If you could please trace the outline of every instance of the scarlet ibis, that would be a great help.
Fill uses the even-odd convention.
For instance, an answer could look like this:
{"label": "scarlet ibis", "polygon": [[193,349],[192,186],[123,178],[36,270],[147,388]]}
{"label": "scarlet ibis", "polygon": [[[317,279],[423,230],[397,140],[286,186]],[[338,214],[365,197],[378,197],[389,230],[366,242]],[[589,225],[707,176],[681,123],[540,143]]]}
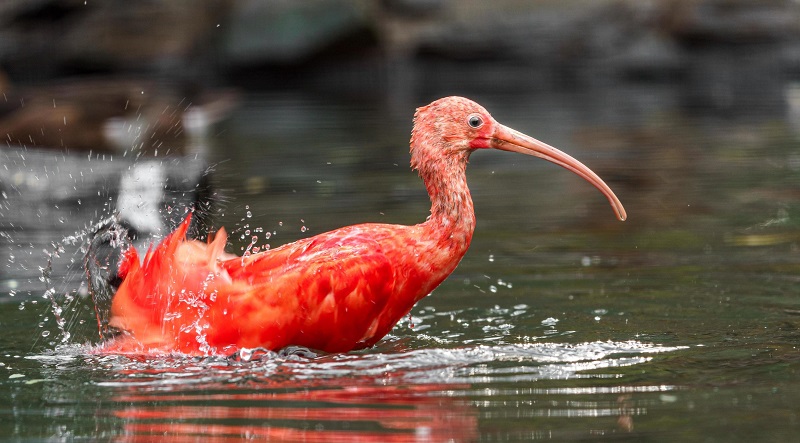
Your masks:
{"label": "scarlet ibis", "polygon": [[274,350],[294,344],[328,352],[342,352],[373,346],[420,300],[440,284],[455,269],[470,245],[476,221],[465,172],[470,155],[477,150],[491,148],[536,156],[557,164],[588,180],[606,196],[620,221],[626,218],[625,210],[611,189],[585,165],[557,149],[499,123],[479,104],[462,97],[445,97],[416,110],[410,144],[411,164],[424,182],[432,202],[431,213],[425,222],[412,226],[370,223],[348,226],[245,257],[237,257],[224,252],[227,238],[223,228],[206,243],[185,238],[190,217],[155,248],[148,251],[141,264],[135,247],[126,250],[119,270],[123,280],[112,301],[110,325],[123,333],[100,347],[100,352],[147,353],[229,354],[241,349],[259,347]]}

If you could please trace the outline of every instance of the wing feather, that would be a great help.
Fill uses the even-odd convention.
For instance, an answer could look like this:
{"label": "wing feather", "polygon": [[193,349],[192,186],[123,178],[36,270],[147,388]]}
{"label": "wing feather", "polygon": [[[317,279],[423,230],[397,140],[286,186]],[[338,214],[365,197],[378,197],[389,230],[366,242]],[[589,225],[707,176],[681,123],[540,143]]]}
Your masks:
{"label": "wing feather", "polygon": [[129,331],[131,337],[148,349],[161,349],[192,353],[200,351],[218,353],[242,347],[261,347],[279,349],[288,345],[300,345],[331,352],[346,351],[373,341],[377,322],[397,294],[397,268],[376,238],[377,227],[351,227],[296,242],[277,249],[243,258],[224,253],[227,235],[221,230],[210,243],[184,239],[189,219],[154,249],[148,252],[141,266],[134,262],[135,254],[129,253],[125,279],[112,303],[111,325]]}

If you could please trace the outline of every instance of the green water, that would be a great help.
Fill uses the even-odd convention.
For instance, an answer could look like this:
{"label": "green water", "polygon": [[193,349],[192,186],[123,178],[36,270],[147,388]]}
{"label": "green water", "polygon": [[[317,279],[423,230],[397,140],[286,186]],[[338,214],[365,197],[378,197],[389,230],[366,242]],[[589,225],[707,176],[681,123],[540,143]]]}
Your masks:
{"label": "green water", "polygon": [[257,243],[275,245],[351,223],[367,221],[417,223],[427,216],[428,202],[417,176],[408,169],[407,142],[414,108],[448,92],[465,93],[486,106],[500,122],[568,151],[604,177],[625,205],[630,219],[621,224],[596,189],[559,167],[505,152],[476,152],[468,170],[478,221],[472,247],[456,272],[373,349],[342,355],[277,355],[246,361],[217,358],[134,359],[87,355],[85,342],[93,339],[93,314],[86,300],[64,304],[64,318],[73,337],[64,341],[44,291],[50,285],[61,298],[81,281],[79,244],[66,245],[48,280],[38,281],[51,244],[98,220],[103,200],[73,205],[47,200],[35,212],[58,204],[64,226],[7,221],[28,202],[8,189],[0,204],[3,264],[0,278],[0,436],[11,441],[146,440],[167,436],[174,441],[224,441],[242,438],[300,441],[511,441],[540,440],[713,441],[791,441],[800,429],[800,300],[798,296],[800,269],[800,138],[788,104],[779,96],[735,112],[686,105],[676,85],[608,86],[575,91],[478,94],[467,88],[438,87],[403,101],[356,100],[294,92],[249,94],[230,122],[215,130],[210,158],[219,195],[215,223],[232,231],[230,251],[241,253],[257,227],[263,228]]}

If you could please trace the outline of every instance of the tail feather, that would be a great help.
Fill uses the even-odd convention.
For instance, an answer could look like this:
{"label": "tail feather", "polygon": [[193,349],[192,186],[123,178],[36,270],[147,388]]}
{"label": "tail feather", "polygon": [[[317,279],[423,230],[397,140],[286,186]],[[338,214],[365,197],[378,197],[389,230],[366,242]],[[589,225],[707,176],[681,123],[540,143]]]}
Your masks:
{"label": "tail feather", "polygon": [[177,229],[156,246],[149,248],[140,266],[138,253],[133,247],[127,250],[120,265],[120,274],[123,280],[112,300],[110,325],[121,330],[132,332],[138,341],[144,344],[157,345],[165,341],[163,328],[165,316],[174,302],[173,297],[183,280],[180,276],[182,267],[179,261],[181,245],[188,243],[185,236],[191,221],[190,213]]}
{"label": "tail feather", "polygon": [[224,252],[227,240],[226,230],[221,229],[206,242],[186,239],[186,233],[191,222],[191,213],[177,229],[156,246],[149,248],[140,266],[138,252],[133,247],[125,252],[120,271],[123,280],[112,300],[110,326],[130,333],[108,344],[112,349],[135,348],[150,350],[183,348],[188,349],[198,345],[195,332],[186,330],[186,325],[191,325],[202,317],[204,311],[212,306],[216,298],[213,293],[232,284],[231,276],[219,264],[235,256]]}
{"label": "tail feather", "polygon": [[171,257],[174,257],[179,246],[186,241],[186,233],[191,222],[192,215],[190,212],[182,223],[166,238],[154,249],[151,247],[146,254],[143,265],[143,269],[148,269],[157,268],[168,263]]}
{"label": "tail feather", "polygon": [[123,252],[122,260],[120,262],[118,270],[117,275],[122,281],[130,274],[134,273],[138,271],[140,266],[139,257],[137,250],[133,247],[129,247],[128,249]]}

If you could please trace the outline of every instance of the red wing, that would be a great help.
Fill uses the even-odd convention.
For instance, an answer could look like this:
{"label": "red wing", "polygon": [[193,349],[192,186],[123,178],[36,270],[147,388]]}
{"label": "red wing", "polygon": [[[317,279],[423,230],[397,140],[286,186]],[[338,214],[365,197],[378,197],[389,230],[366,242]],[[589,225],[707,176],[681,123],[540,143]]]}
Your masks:
{"label": "red wing", "polygon": [[222,251],[227,237],[222,230],[210,244],[184,239],[186,222],[146,256],[140,267],[133,252],[126,256],[126,276],[112,303],[111,325],[129,331],[145,348],[192,353],[200,352],[224,353],[240,347],[262,347],[277,349],[294,344],[332,352],[346,351],[372,343],[387,331],[386,310],[394,311],[390,299],[399,296],[396,269],[378,241],[387,231],[375,226],[352,227],[296,242],[277,249],[246,257],[232,257]]}
{"label": "red wing", "polygon": [[294,344],[332,352],[349,350],[370,337],[377,319],[394,293],[395,277],[394,269],[388,258],[383,254],[379,243],[364,236],[343,239],[324,235],[244,259],[238,258],[222,262],[221,267],[227,270],[234,284],[242,284],[249,288],[248,292],[230,299],[228,312],[235,321],[236,326],[213,328],[214,341],[226,342],[237,335],[251,337],[246,343],[268,343],[272,349]]}

